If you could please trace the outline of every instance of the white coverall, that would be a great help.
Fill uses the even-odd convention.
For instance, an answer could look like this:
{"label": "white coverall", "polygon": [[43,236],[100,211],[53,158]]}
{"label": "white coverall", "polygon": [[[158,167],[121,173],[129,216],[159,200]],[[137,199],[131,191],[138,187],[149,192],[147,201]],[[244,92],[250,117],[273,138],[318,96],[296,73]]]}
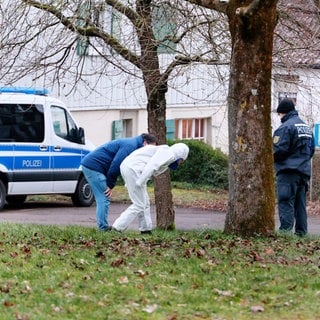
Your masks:
{"label": "white coverall", "polygon": [[156,176],[166,171],[169,165],[179,159],[186,160],[189,150],[188,146],[183,143],[176,143],[170,147],[166,145],[154,146],[156,145],[148,145],[136,150],[126,157],[120,167],[121,174],[125,182],[132,203],[115,221],[112,227],[118,231],[122,231],[126,230],[132,221],[138,216],[139,228],[140,231],[148,231],[152,229],[152,222],[150,212],[150,202],[147,190],[147,182],[152,176]]}

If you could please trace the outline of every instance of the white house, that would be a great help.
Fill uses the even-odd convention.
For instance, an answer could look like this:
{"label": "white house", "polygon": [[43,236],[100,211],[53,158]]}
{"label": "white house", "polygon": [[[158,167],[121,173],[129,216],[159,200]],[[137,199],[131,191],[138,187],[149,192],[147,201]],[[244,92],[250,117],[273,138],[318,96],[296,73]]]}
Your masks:
{"label": "white house", "polygon": [[[0,86],[11,84],[25,86],[48,86],[53,95],[65,101],[80,125],[84,127],[87,136],[96,146],[116,137],[133,136],[147,131],[146,93],[139,72],[131,67],[131,74],[122,72],[112,63],[105,63],[104,57],[108,56],[115,64],[118,59],[113,52],[98,42],[93,43],[94,47],[85,47],[84,51],[81,41],[87,40],[79,37],[72,48],[72,59],[68,58],[68,67],[56,77],[54,73],[43,74],[43,70],[38,69],[28,73],[19,79],[13,79],[13,75],[21,71],[21,61],[11,66],[10,72],[5,68],[0,69]],[[229,73],[227,64],[204,64],[194,63],[189,66],[177,68],[170,80],[167,95],[167,136],[171,138],[189,138],[202,140],[216,148],[228,153],[228,132],[226,103]],[[291,61],[275,60],[272,84],[272,94],[273,108],[276,108],[280,98],[286,96],[294,98],[301,116],[312,125],[320,122],[320,55],[309,55],[305,50],[301,55]],[[53,40],[62,43],[68,40],[71,34],[56,27],[55,36],[36,43],[40,46],[30,46],[23,55],[22,65],[33,55],[40,56],[48,53],[54,47]],[[119,17],[110,7],[100,6],[95,18],[101,24],[122,36],[129,37],[132,32],[120,33],[122,25],[127,22]],[[170,50],[159,55],[161,68],[168,66],[177,53]],[[195,51],[206,45],[200,39],[196,50],[193,46],[196,41],[190,36],[183,45]],[[274,126],[279,126],[279,118],[272,116]],[[16,24],[11,33],[21,35]],[[82,80],[77,82],[77,76],[81,67]],[[1,65],[5,66],[5,55],[0,56]],[[50,69],[50,59],[44,69]],[[182,52],[182,44],[176,50]],[[33,14],[39,15],[39,12],[32,10]],[[222,57],[229,56],[227,51]],[[228,39],[227,32],[224,37]],[[298,3],[302,0],[294,0]]]}

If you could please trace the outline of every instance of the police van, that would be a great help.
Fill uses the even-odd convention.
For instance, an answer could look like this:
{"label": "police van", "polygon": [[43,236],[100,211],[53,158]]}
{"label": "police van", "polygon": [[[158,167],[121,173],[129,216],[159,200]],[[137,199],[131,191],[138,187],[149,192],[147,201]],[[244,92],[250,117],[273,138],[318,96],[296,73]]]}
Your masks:
{"label": "police van", "polygon": [[80,164],[83,157],[94,148],[93,144],[85,140],[83,128],[78,127],[65,105],[60,101],[49,96],[46,89],[3,87],[0,91],[0,210],[4,207],[5,203],[17,205],[23,203],[28,195],[45,194],[61,194],[70,196],[74,205],[79,206],[90,206],[94,200],[92,192],[82,173]]}

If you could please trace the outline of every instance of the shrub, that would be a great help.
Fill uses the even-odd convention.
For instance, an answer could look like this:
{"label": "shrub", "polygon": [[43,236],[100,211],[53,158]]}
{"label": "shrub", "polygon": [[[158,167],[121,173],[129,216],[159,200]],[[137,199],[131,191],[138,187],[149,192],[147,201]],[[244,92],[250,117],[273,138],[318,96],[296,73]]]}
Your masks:
{"label": "shrub", "polygon": [[209,186],[213,189],[228,189],[228,157],[219,149],[214,149],[209,145],[203,142],[195,140],[171,140],[167,142],[169,146],[178,142],[182,142],[189,146],[190,151],[187,161],[180,166],[178,170],[170,170],[171,180],[175,182],[180,182],[189,183],[194,186]]}

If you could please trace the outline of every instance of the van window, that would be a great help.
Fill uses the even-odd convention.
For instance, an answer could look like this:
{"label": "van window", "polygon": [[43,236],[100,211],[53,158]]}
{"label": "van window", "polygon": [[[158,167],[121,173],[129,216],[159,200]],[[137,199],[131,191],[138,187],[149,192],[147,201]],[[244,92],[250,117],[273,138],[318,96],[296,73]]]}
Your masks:
{"label": "van window", "polygon": [[56,106],[51,106],[51,109],[53,125],[54,131],[56,135],[64,139],[69,141],[78,143],[78,129],[74,121],[66,110],[60,107]]}
{"label": "van window", "polygon": [[42,142],[44,139],[44,110],[42,105],[26,104],[0,104],[0,142]]}

